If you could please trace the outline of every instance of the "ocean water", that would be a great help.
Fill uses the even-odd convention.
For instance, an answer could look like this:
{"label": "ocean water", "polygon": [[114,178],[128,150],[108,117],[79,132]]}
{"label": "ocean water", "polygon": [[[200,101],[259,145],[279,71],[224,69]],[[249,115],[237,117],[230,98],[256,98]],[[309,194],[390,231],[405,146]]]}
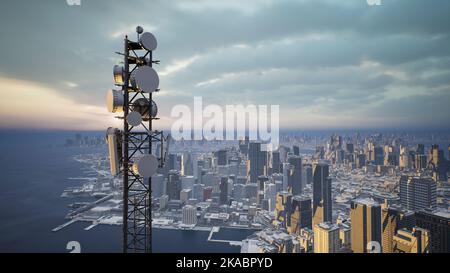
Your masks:
{"label": "ocean water", "polygon": [[[78,186],[81,181],[67,178],[79,176],[82,164],[71,159],[72,156],[85,152],[92,152],[92,148],[64,147],[65,139],[74,137],[75,132],[0,132],[0,252],[70,252],[66,248],[68,241],[79,241],[82,252],[122,252],[122,227],[99,225],[88,231],[83,230],[91,223],[74,223],[57,232],[50,230],[65,222],[64,218],[69,209],[67,206],[72,200],[59,197],[65,188],[71,186]],[[153,229],[153,252],[239,252],[241,248],[223,243],[206,242],[209,232]],[[242,240],[248,235],[249,231],[243,230],[224,230],[220,232],[228,239]],[[88,133],[92,135],[102,135],[102,133]]]}

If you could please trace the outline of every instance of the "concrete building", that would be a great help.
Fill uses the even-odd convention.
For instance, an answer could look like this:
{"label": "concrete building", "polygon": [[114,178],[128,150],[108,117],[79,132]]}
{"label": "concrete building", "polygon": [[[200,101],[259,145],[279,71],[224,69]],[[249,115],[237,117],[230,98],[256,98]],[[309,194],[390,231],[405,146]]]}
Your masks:
{"label": "concrete building", "polygon": [[320,223],[314,226],[314,253],[337,253],[340,249],[339,227],[335,224],[332,224],[328,222],[323,222],[325,223]]}
{"label": "concrete building", "polygon": [[351,209],[350,213],[351,223],[351,248],[354,253],[367,253],[368,244],[371,242],[377,243],[381,246],[381,208],[379,204],[374,201],[370,199],[358,199],[351,202]]}

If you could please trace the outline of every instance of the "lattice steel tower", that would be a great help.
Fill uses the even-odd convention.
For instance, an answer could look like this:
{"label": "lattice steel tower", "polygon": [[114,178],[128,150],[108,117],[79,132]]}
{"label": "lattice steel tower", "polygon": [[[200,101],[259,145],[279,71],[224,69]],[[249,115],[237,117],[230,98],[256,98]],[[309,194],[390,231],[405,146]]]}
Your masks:
{"label": "lattice steel tower", "polygon": [[116,118],[123,119],[123,130],[108,128],[107,137],[110,156],[111,171],[113,175],[123,174],[123,252],[152,252],[152,233],[151,224],[152,220],[151,207],[151,178],[164,164],[167,152],[164,148],[164,143],[169,139],[165,139],[162,131],[153,130],[153,120],[157,120],[157,105],[152,99],[154,93],[159,91],[159,78],[152,66],[160,62],[153,60],[153,52],[157,46],[157,41],[151,33],[143,33],[142,27],[137,27],[137,41],[131,41],[125,35],[124,44],[124,52],[115,52],[123,57],[123,66],[116,65],[113,70],[115,85],[122,88],[118,90],[109,90],[107,97],[107,101],[109,112],[124,114]]}

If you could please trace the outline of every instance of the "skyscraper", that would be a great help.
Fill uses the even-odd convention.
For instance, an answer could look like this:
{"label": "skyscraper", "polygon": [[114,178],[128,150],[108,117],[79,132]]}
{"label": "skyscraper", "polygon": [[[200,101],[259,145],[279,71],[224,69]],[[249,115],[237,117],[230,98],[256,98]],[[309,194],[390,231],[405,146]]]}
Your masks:
{"label": "skyscraper", "polygon": [[415,217],[416,219],[416,225],[421,228],[428,230],[430,234],[431,239],[430,252],[435,253],[450,253],[450,213],[444,212],[440,212],[428,210],[423,210],[416,213]]}
{"label": "skyscraper", "polygon": [[215,153],[215,155],[217,158],[217,164],[220,166],[226,165],[227,163],[227,152],[224,148],[223,150],[220,150]]}
{"label": "skyscraper", "polygon": [[281,167],[280,152],[278,151],[273,151],[272,154],[272,173],[280,173],[281,171]]}
{"label": "skyscraper", "polygon": [[401,205],[406,209],[415,211],[427,208],[435,209],[437,205],[436,204],[437,195],[436,190],[436,182],[429,178],[424,177],[408,176],[403,175],[400,179],[400,197]]}
{"label": "skyscraper", "polygon": [[323,222],[332,222],[332,207],[331,184],[331,179],[328,177],[329,173],[329,167],[327,163],[323,162],[318,162],[313,165],[313,226]]}
{"label": "skyscraper", "polygon": [[256,183],[257,181],[258,176],[263,175],[265,175],[267,159],[266,156],[267,156],[267,152],[261,151],[261,143],[259,142],[251,142],[249,143],[248,160],[247,165],[250,181],[250,183]]}
{"label": "skyscraper", "polygon": [[354,253],[366,253],[369,242],[377,242],[381,245],[381,209],[379,204],[374,201],[370,199],[358,199],[351,202],[351,209],[350,213],[351,223],[351,248]]}
{"label": "skyscraper", "polygon": [[291,167],[292,167],[291,172],[289,177],[288,175],[288,191],[293,195],[300,195],[302,191],[303,186],[302,183],[302,160],[300,156],[289,156],[288,161]]}
{"label": "skyscraper", "polygon": [[429,251],[429,245],[430,235],[428,230],[417,227],[413,227],[412,231],[405,229],[400,229],[397,233],[393,238],[393,253],[425,253]]}
{"label": "skyscraper", "polygon": [[169,200],[180,200],[180,193],[182,189],[182,184],[180,178],[179,172],[175,170],[170,170],[167,185],[167,195],[169,196]]}
{"label": "skyscraper", "polygon": [[221,177],[220,186],[220,204],[228,204],[228,178],[227,176],[223,176]]}
{"label": "skyscraper", "polygon": [[312,228],[312,218],[311,199],[306,197],[298,196],[293,196],[292,200],[290,212],[291,212],[291,221],[289,232],[295,234],[300,234],[300,230],[304,228]]}
{"label": "skyscraper", "polygon": [[185,205],[182,209],[182,223],[186,225],[193,225],[197,224],[197,220],[196,209],[194,206],[189,205]]}
{"label": "skyscraper", "polygon": [[293,195],[288,192],[278,192],[277,195],[276,200],[275,219],[282,227],[287,228],[291,223],[291,213],[290,209],[291,209],[292,196]]}
{"label": "skyscraper", "polygon": [[396,233],[399,229],[406,228],[410,229],[415,225],[414,214],[412,211],[408,211],[404,210],[397,206],[388,206],[386,203],[381,206],[381,223],[382,225],[381,230],[382,234],[381,243],[383,253],[393,253],[393,239]]}
{"label": "skyscraper", "polygon": [[314,253],[334,253],[338,252],[340,248],[340,244],[339,229],[338,225],[327,222],[323,222],[315,225],[314,228]]}

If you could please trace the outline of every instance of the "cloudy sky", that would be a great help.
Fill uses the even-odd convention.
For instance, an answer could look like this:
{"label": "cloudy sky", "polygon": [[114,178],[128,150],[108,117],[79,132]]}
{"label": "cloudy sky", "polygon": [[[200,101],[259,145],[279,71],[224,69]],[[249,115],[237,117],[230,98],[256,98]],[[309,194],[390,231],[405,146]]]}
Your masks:
{"label": "cloudy sky", "polygon": [[205,104],[256,104],[279,105],[281,128],[306,128],[310,129],[345,128],[450,128],[450,0],[382,0],[381,6],[369,6],[365,0],[260,0],[244,1],[240,0],[214,1],[210,0],[148,1],[81,0],[81,6],[68,6],[65,0],[43,0],[37,1],[11,0],[0,3],[0,128],[103,129],[115,123],[113,114],[107,113],[105,105],[105,91],[113,87],[112,66],[121,60],[114,52],[122,49],[122,35],[129,34],[133,39],[136,24],[154,33],[158,40],[158,48],[153,55],[162,62],[156,69],[160,76],[160,92],[154,97],[159,106],[161,117],[160,126],[167,129],[174,119],[170,117],[171,108],[178,104],[193,105],[193,96],[202,96]]}

